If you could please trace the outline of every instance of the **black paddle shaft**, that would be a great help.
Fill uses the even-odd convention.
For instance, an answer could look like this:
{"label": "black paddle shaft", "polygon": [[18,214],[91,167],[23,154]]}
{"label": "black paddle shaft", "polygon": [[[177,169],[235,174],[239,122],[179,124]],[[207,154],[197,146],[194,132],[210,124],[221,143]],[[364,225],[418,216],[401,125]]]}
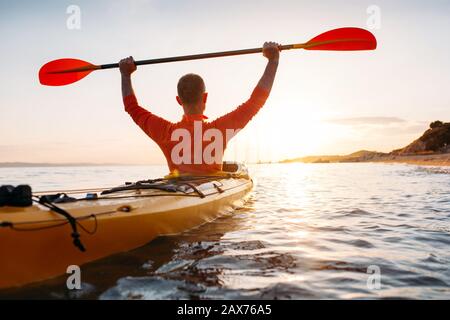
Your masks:
{"label": "black paddle shaft", "polygon": [[[191,55],[180,56],[154,59],[135,61],[135,65],[144,65],[164,63],[180,61],[195,60],[211,58],[241,55],[258,53],[262,52],[263,48],[255,48],[251,49],[248,49],[229,51],[210,53]],[[100,65],[100,69],[118,68],[119,66],[118,62],[113,64],[108,64]],[[284,45],[279,47],[280,50],[286,50],[293,49],[295,45]]]}

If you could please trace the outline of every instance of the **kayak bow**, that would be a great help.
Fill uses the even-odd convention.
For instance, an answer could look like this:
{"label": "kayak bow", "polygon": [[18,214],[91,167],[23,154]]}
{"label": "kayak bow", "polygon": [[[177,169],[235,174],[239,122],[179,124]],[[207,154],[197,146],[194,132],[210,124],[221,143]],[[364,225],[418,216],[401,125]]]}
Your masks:
{"label": "kayak bow", "polygon": [[52,204],[68,213],[74,218],[78,226],[79,238],[87,250],[83,252],[73,245],[71,237],[73,230],[68,220],[63,216],[41,204],[23,208],[13,207],[0,207],[0,252],[2,259],[0,266],[0,288],[19,286],[55,277],[64,274],[70,265],[80,265],[114,254],[131,250],[143,246],[158,236],[177,234],[212,220],[241,204],[244,197],[251,189],[253,184],[248,175],[236,173],[221,177],[200,177],[171,180],[162,179],[145,181],[105,190],[101,194],[74,200],[70,191],[65,192],[68,202]]}

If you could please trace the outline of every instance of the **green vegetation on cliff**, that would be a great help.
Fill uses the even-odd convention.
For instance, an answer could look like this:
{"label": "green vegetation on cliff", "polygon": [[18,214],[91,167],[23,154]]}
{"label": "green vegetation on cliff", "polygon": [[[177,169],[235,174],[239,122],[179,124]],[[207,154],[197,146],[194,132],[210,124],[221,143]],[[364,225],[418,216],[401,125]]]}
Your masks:
{"label": "green vegetation on cliff", "polygon": [[393,151],[392,154],[399,155],[424,154],[439,153],[443,153],[450,152],[450,122],[444,123],[440,121],[435,121],[430,124],[430,128],[419,138],[404,148]]}

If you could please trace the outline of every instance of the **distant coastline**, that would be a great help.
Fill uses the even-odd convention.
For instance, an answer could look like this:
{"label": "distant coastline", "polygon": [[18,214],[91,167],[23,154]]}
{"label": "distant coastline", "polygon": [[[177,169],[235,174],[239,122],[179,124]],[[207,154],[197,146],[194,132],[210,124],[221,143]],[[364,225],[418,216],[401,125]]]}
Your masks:
{"label": "distant coastline", "polygon": [[304,162],[302,163],[334,163],[367,162],[402,163],[421,165],[444,166],[450,166],[450,122],[445,123],[441,121],[435,121],[430,124],[430,128],[424,132],[422,136],[403,148],[386,153],[363,150],[346,155],[330,155],[310,156],[284,160],[280,163]]}
{"label": "distant coastline", "polygon": [[[310,156],[280,161],[282,163],[293,163],[297,162],[306,163],[362,163],[366,162],[379,163],[398,163],[418,165],[439,166],[450,166],[450,153],[436,154],[397,155],[388,153],[384,154],[378,152],[360,151],[352,154],[339,156],[339,155]],[[360,156],[356,156],[359,154],[364,154]]]}
{"label": "distant coastline", "polygon": [[[296,158],[279,161],[278,163],[293,163],[297,162],[306,163],[348,163],[371,162],[396,163],[403,163],[419,165],[444,166],[450,166],[450,122],[435,121],[430,124],[430,128],[424,132],[422,136],[403,148],[386,153],[374,151],[361,150],[347,155],[316,155]],[[17,162],[4,162],[0,164],[0,168],[42,167],[78,167],[97,166],[101,167],[108,166],[143,166],[151,164],[134,164],[112,163],[39,163]]]}
{"label": "distant coastline", "polygon": [[0,164],[0,168],[18,168],[41,167],[91,167],[96,166],[100,167],[109,166],[143,166],[148,164],[132,164],[110,163],[38,163],[18,162],[4,162]]}

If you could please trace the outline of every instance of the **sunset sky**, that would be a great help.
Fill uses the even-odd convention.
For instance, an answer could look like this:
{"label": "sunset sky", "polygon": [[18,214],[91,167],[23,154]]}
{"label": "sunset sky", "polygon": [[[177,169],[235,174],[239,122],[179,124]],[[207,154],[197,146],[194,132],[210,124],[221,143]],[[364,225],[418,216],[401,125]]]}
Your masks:
{"label": "sunset sky", "polygon": [[[283,159],[312,154],[344,154],[363,149],[386,151],[402,147],[418,137],[432,120],[450,121],[450,60],[450,4],[449,0],[423,1],[317,1],[158,1],[154,0],[114,1],[0,1],[0,27],[2,34],[0,93],[0,162],[20,161],[29,162],[164,163],[164,157],[157,147],[132,121],[123,109],[120,87],[120,75],[118,69],[95,72],[81,81],[65,87],[44,87],[39,84],[37,74],[39,67],[50,60],[66,57],[79,58],[97,64],[117,62],[122,57],[133,55],[135,60],[256,47],[269,39],[284,44],[303,42],[329,29],[352,26],[370,29],[376,35],[379,45],[378,51],[358,52],[309,52],[298,50],[282,52],[277,78],[270,97],[263,109],[245,130],[238,135],[227,151],[226,158],[251,162]],[[205,80],[209,97],[206,114],[211,119],[230,111],[247,99],[262,74],[266,61],[261,55],[243,56],[139,67],[134,76],[134,86],[140,105],[171,121],[179,121],[183,112],[175,100],[177,78],[189,72],[199,73]],[[67,29],[68,5],[77,5],[81,10],[81,29]],[[381,9],[379,29],[371,29],[367,10],[373,4]]]}

